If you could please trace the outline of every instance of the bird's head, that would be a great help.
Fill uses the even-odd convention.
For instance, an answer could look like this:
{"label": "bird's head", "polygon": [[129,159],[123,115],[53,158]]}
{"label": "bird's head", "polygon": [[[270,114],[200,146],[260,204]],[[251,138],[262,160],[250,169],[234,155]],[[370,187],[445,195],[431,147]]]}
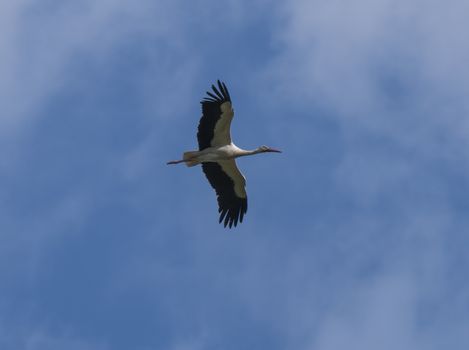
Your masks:
{"label": "bird's head", "polygon": [[263,145],[258,148],[258,150],[261,152],[272,152],[281,153],[281,151],[264,145]]}

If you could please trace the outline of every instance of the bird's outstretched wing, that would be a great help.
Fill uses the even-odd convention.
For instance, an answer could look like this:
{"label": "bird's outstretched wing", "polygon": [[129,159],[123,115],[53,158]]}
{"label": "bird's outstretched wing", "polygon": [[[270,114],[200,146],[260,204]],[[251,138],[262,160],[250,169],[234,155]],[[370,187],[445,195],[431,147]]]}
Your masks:
{"label": "bird's outstretched wing", "polygon": [[197,137],[200,150],[210,147],[217,147],[227,145],[231,143],[230,129],[231,121],[234,115],[234,112],[232,108],[230,95],[224,83],[217,80],[218,89],[213,84],[212,87],[213,92],[207,91],[208,98],[207,96],[201,101],[202,107],[202,116],[199,123]]}
{"label": "bird's outstretched wing", "polygon": [[203,163],[202,168],[210,184],[216,191],[220,215],[219,220],[220,224],[223,220],[224,227],[229,226],[230,229],[233,226],[237,226],[238,221],[241,223],[247,211],[247,195],[245,189],[246,182],[244,177],[237,167],[235,160],[225,160],[214,162]]}

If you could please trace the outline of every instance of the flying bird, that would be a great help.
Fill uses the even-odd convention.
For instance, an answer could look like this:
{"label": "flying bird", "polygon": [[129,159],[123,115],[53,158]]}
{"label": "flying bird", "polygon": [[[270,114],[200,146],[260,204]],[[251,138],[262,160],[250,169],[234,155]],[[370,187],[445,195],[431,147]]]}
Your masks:
{"label": "flying bird", "polygon": [[219,209],[219,223],[223,223],[225,227],[237,226],[238,222],[242,222],[247,210],[247,194],[245,189],[246,183],[245,178],[238,168],[234,158],[269,152],[282,152],[276,149],[265,146],[261,146],[253,150],[244,150],[237,147],[231,140],[230,128],[234,113],[230,96],[225,84],[217,80],[218,88],[212,84],[213,92],[207,91],[207,96],[201,101],[202,109],[202,116],[199,122],[197,135],[199,151],[189,151],[183,153],[183,159],[166,162],[172,164],[185,163],[188,168],[202,163],[202,169],[210,184],[216,192]]}

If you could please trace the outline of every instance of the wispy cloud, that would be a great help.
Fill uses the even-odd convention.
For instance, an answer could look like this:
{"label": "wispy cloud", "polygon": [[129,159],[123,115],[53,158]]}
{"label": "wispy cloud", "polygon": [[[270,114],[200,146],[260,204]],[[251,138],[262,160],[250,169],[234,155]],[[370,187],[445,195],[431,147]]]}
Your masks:
{"label": "wispy cloud", "polygon": [[0,345],[5,349],[32,350],[59,350],[63,349],[78,350],[105,350],[110,348],[103,343],[98,341],[87,341],[67,333],[61,334],[53,334],[40,330],[40,326],[38,329],[29,332],[25,331],[21,334],[11,334],[12,330],[9,326],[5,331],[0,324]]}
{"label": "wispy cloud", "polygon": [[464,17],[468,4],[464,1],[454,1],[450,7],[436,2],[415,1],[411,3],[403,1],[370,1],[365,0],[351,3],[342,1],[321,2],[295,1],[286,4],[281,28],[276,39],[283,48],[270,74],[279,77],[274,82],[287,96],[294,92],[294,103],[314,103],[334,112],[348,128],[360,127],[394,134],[409,144],[422,135],[428,138],[437,137],[435,128],[449,130],[461,140],[461,132],[466,133],[468,125],[465,116],[469,108],[467,100],[463,98],[469,89],[469,69],[465,63],[469,56],[469,47],[462,34],[468,29]]}

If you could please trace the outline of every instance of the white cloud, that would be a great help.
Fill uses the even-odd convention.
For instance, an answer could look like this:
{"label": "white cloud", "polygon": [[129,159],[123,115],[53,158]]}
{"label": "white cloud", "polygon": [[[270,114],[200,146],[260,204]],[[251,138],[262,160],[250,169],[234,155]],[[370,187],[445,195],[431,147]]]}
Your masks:
{"label": "white cloud", "polygon": [[359,286],[343,297],[326,316],[319,326],[311,344],[304,348],[317,350],[348,349],[438,349],[445,346],[449,346],[454,349],[464,349],[469,343],[469,336],[463,331],[468,324],[467,320],[462,319],[449,319],[449,324],[433,323],[440,315],[431,312],[426,314],[422,322],[422,299],[427,294],[426,290],[419,285],[419,277],[404,271],[384,273],[373,282]]}
{"label": "white cloud", "polygon": [[[77,338],[65,335],[56,337],[42,332],[34,332],[26,339],[26,343],[23,349],[26,350],[61,350],[65,349],[74,350],[104,350],[109,349],[109,347],[98,342],[91,342]],[[19,349],[22,349],[21,345]]]}
{"label": "white cloud", "polygon": [[74,350],[105,350],[110,348],[108,346],[101,342],[87,340],[67,334],[54,335],[40,330],[26,330],[21,334],[11,334],[11,329],[4,332],[0,331],[0,343],[4,349],[29,350],[61,350],[65,349]]}
{"label": "white cloud", "polygon": [[62,324],[58,327],[60,330],[55,329],[54,331],[48,330],[46,324],[34,324],[29,320],[25,319],[24,322],[16,327],[12,327],[16,320],[6,319],[3,315],[0,319],[0,345],[2,349],[8,350],[12,349],[19,350],[61,350],[65,349],[76,350],[105,350],[109,349],[106,343],[102,341],[94,339],[87,339],[77,336],[70,327],[65,326]]}
{"label": "white cloud", "polygon": [[108,0],[100,1],[82,1],[78,3],[71,1],[51,2],[44,4],[29,0],[12,2],[3,2],[0,6],[0,71],[2,78],[0,82],[0,93],[3,110],[0,121],[4,135],[22,126],[26,122],[30,122],[49,95],[58,89],[62,88],[68,77],[67,72],[75,56],[84,55],[93,60],[105,60],[106,55],[114,45],[131,40],[132,36],[144,33],[157,39],[171,33],[174,43],[178,42],[177,22],[169,19],[178,9],[169,2],[142,1],[137,4],[131,1],[116,2]]}
{"label": "white cloud", "polygon": [[385,276],[371,286],[359,287],[353,291],[353,295],[346,295],[325,318],[318,331],[319,335],[311,349],[328,350],[345,348],[350,349],[421,349],[419,341],[413,338],[415,331],[415,287],[410,277],[402,276]]}
{"label": "white cloud", "polygon": [[392,135],[414,148],[422,139],[438,138],[443,132],[450,132],[460,141],[467,135],[469,124],[466,117],[469,107],[467,96],[469,92],[469,45],[463,34],[469,30],[469,25],[465,17],[469,4],[465,1],[453,1],[449,4],[435,1],[418,1],[362,0],[353,2],[336,0],[326,2],[297,0],[285,3],[283,19],[277,33],[277,40],[282,52],[266,74],[281,95],[286,95],[289,103],[309,104],[318,105],[336,114],[347,129],[363,128]]}
{"label": "white cloud", "polygon": [[[446,235],[451,235],[453,219],[445,208],[440,212],[431,208],[407,208],[409,215],[400,215],[397,221],[387,218],[386,214],[371,213],[363,215],[356,215],[353,219],[341,218],[335,227],[329,221],[327,227],[310,231],[311,235],[327,235],[300,249],[286,259],[282,257],[282,268],[274,268],[276,273],[282,277],[285,288],[272,290],[284,295],[285,304],[276,304],[277,318],[281,320],[291,349],[325,350],[346,348],[351,349],[440,349],[445,343],[456,349],[464,349],[469,343],[469,337],[464,330],[469,323],[467,315],[458,311],[467,309],[467,297],[468,284],[455,285],[451,277],[453,273],[462,276],[465,270],[452,265],[452,258]],[[287,304],[287,313],[283,310]]]}

